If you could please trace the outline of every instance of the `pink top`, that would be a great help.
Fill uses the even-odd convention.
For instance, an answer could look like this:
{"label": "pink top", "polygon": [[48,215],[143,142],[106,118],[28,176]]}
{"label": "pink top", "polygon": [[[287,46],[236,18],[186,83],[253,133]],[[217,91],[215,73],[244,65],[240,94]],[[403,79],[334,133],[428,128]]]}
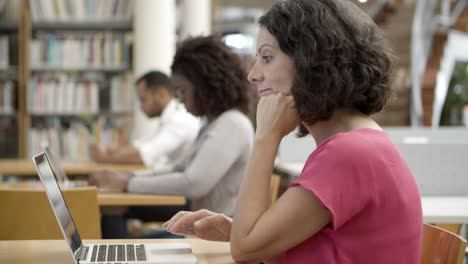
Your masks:
{"label": "pink top", "polygon": [[422,235],[422,209],[419,191],[413,175],[400,153],[385,132],[372,129],[362,129],[334,135],[322,143],[309,157],[299,178],[293,183],[313,192],[332,215],[331,223],[318,233],[293,248],[289,249],[284,256],[284,263],[341,263],[370,263],[389,264],[420,263]]}

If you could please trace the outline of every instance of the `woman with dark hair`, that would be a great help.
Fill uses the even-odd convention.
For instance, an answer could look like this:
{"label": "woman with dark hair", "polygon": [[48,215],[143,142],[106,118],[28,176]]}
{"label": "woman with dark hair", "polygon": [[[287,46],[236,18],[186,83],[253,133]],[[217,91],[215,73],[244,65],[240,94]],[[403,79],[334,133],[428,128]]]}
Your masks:
{"label": "woman with dark hair", "polygon": [[[201,118],[204,122],[197,137],[189,150],[175,164],[159,169],[144,171],[137,171],[130,174],[106,173],[95,174],[91,177],[91,182],[106,188],[137,193],[144,193],[174,195],[181,195],[191,199],[191,208],[195,210],[204,208],[231,216],[233,215],[241,182],[244,175],[254,136],[253,126],[247,117],[249,102],[249,86],[241,60],[217,37],[210,36],[193,38],[183,41],[177,49],[173,62],[171,81],[176,92],[190,113]],[[163,220],[161,210],[154,211],[146,207],[141,208],[131,208],[128,217],[144,218],[143,220],[161,221],[169,219],[175,212]]]}
{"label": "woman with dark hair", "polygon": [[[420,195],[414,177],[400,153],[389,137],[369,116],[383,108],[389,95],[389,83],[392,66],[388,49],[383,42],[379,30],[369,17],[349,1],[339,0],[291,0],[278,2],[260,20],[260,29],[257,40],[257,59],[248,76],[249,81],[255,85],[261,98],[257,110],[257,127],[253,149],[242,185],[234,219],[204,210],[193,213],[179,213],[164,225],[171,232],[195,235],[205,239],[230,241],[232,257],[237,261],[269,260],[278,263],[419,263],[422,237],[422,213]],[[269,185],[274,161],[281,139],[299,125],[301,137],[310,134],[318,145],[306,162],[301,174],[273,206],[269,207]],[[190,230],[181,226],[192,226]]]}

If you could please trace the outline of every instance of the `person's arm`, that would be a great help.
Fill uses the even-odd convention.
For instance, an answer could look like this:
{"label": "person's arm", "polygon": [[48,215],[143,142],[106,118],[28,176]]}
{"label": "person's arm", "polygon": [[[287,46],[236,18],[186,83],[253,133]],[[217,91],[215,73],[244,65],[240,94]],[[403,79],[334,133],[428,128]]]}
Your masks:
{"label": "person's arm", "polygon": [[[162,225],[167,231],[176,234],[192,236],[195,236],[201,239],[212,241],[230,242],[230,235],[232,224],[232,218],[226,216],[222,214],[216,213],[204,209],[194,212],[180,211],[169,220]],[[266,264],[279,264],[283,263],[283,255],[279,255],[263,261]]]}
{"label": "person's arm", "polygon": [[120,147],[116,149],[108,155],[107,154],[104,158],[104,162],[111,163],[125,163],[140,164],[144,165],[144,163],[140,155],[140,152],[134,146],[130,145],[121,145]]}
{"label": "person's arm", "polygon": [[206,137],[203,142],[199,147],[193,159],[183,172],[178,172],[161,175],[154,177],[135,177],[130,180],[128,188],[129,192],[166,194],[171,195],[183,195],[191,199],[197,199],[204,196],[209,193],[212,189],[231,167],[236,162],[244,148],[249,146],[251,138],[247,139],[242,130],[237,127],[236,123],[231,121],[229,116],[225,117],[221,116],[209,131],[206,131]]}
{"label": "person's arm", "polygon": [[95,144],[90,144],[90,155],[92,160],[96,162],[105,163],[119,163],[140,164],[144,164],[142,159],[141,159],[139,151],[134,146],[130,145],[116,145],[112,146],[112,150],[104,149]]}
{"label": "person's arm", "polygon": [[150,169],[146,169],[134,171],[132,172],[134,176],[149,177],[157,176],[165,174],[172,173],[173,172],[175,168],[175,164],[165,164],[167,165],[159,166],[156,168]]}
{"label": "person's arm", "polygon": [[146,166],[150,166],[161,157],[166,156],[174,151],[183,144],[188,143],[193,139],[193,134],[197,135],[198,129],[198,124],[194,124],[186,120],[172,120],[164,124],[163,124],[157,134],[148,140],[134,143],[133,145],[138,152],[142,161]]}
{"label": "person's arm", "polygon": [[204,209],[194,212],[180,211],[168,221],[163,224],[163,228],[172,233],[192,236],[196,236],[205,240],[216,241],[229,242],[232,222],[232,219],[222,214],[215,213]]}
{"label": "person's arm", "polygon": [[331,217],[329,212],[316,197],[313,193],[299,186],[288,189],[273,206],[269,208],[269,187],[275,158],[281,139],[295,128],[300,122],[294,106],[293,97],[279,94],[261,98],[257,111],[257,130],[253,150],[240,192],[231,232],[231,253],[235,261],[242,262],[272,258],[283,253],[318,232],[330,222]]}
{"label": "person's arm", "polygon": [[161,174],[167,173],[173,170],[174,166],[170,165],[166,165],[166,166],[155,169],[149,170],[142,170],[130,172],[118,172],[111,170],[103,170],[93,171],[88,178],[88,183],[91,185],[95,185],[101,188],[121,192],[126,192],[128,186],[129,180],[133,177],[153,177],[157,176]]}

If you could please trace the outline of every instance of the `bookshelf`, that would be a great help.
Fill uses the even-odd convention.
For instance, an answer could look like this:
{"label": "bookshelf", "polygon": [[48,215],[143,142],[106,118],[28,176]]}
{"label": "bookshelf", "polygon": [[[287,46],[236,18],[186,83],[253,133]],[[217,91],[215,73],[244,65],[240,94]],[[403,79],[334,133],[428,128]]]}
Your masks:
{"label": "bookshelf", "polygon": [[18,76],[18,51],[17,47],[19,34],[18,13],[18,3],[8,3],[5,1],[0,2],[0,158],[9,158],[18,157],[19,153],[18,144],[19,144],[18,129],[19,122],[18,113],[19,107],[17,98],[19,89]]}
{"label": "bookshelf", "polygon": [[10,76],[15,85],[10,111],[3,111],[0,102],[0,130],[3,120],[11,120],[16,142],[12,143],[10,139],[4,140],[10,142],[8,151],[1,145],[5,143],[0,140],[0,158],[27,158],[40,151],[46,142],[64,159],[73,160],[88,160],[88,145],[91,141],[106,144],[121,142],[126,142],[131,124],[133,97],[132,54],[132,20],[133,0],[82,1],[78,0],[6,0],[5,2],[16,2],[18,13],[16,21],[0,19],[0,56],[3,32],[16,35],[18,48],[16,63],[5,65],[0,64],[0,80],[5,76]]}

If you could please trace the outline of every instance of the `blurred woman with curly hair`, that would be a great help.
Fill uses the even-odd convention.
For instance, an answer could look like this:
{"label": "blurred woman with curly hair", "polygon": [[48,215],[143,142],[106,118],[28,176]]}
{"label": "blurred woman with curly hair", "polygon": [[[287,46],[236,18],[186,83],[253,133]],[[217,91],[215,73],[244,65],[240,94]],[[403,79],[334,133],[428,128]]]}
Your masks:
{"label": "blurred woman with curly hair", "polygon": [[[244,175],[254,136],[253,126],[247,115],[249,111],[250,99],[249,85],[243,65],[239,57],[230,50],[217,36],[188,38],[179,45],[173,60],[171,82],[176,93],[190,113],[201,118],[204,122],[197,137],[189,150],[175,163],[163,168],[144,171],[138,171],[128,174],[111,172],[92,175],[91,182],[103,187],[136,193],[141,193],[184,196],[191,200],[191,209],[197,210],[204,208],[233,217],[241,182]],[[132,207],[127,214],[128,217],[151,221],[161,221],[169,219],[179,208],[165,207]]]}
{"label": "blurred woman with curly hair", "polygon": [[[375,23],[350,0],[289,0],[276,3],[259,21],[260,29],[257,38],[257,59],[248,76],[249,81],[256,86],[260,99],[257,109],[257,126],[252,153],[242,185],[236,210],[233,219],[204,210],[192,213],[180,213],[165,224],[170,232],[195,235],[205,239],[230,241],[232,257],[239,262],[266,260],[277,263],[420,263],[422,232],[422,213],[420,196],[415,179],[406,162],[390,138],[370,116],[383,108],[390,93],[389,84],[392,68],[390,53]],[[299,126],[300,136],[310,134],[318,145],[308,158],[300,175],[273,206],[269,206],[269,186],[276,154],[282,138]],[[190,231],[180,226],[193,226]]]}

